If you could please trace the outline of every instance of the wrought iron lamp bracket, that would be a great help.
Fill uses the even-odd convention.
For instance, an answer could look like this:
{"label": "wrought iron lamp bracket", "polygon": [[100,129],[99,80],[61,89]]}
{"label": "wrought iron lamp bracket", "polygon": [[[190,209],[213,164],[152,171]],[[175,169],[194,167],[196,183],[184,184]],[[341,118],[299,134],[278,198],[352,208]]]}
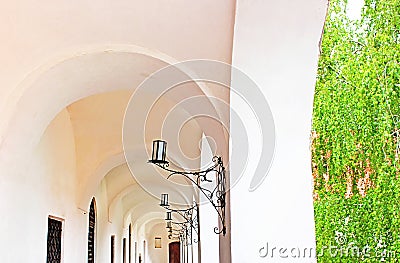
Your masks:
{"label": "wrought iron lamp bracket", "polygon": [[[210,167],[205,170],[201,171],[196,171],[192,172],[188,171],[176,171],[169,168],[169,162],[161,163],[152,163],[164,170],[170,172],[170,173],[167,177],[169,180],[172,176],[179,175],[183,176],[190,181],[197,187],[213,206],[217,213],[221,223],[221,227],[215,227],[213,231],[217,234],[226,234],[225,216],[226,194],[226,184],[225,169],[223,165],[222,158],[218,156],[214,156],[212,160],[213,160],[214,164]],[[207,178],[207,175],[212,172],[216,172],[216,182],[215,187],[211,190],[202,186],[200,182],[208,182],[212,183],[214,181]]]}
{"label": "wrought iron lamp bracket", "polygon": [[170,205],[166,206],[160,205],[169,212],[171,212],[171,217],[173,213],[177,214],[184,220],[182,221],[176,222],[172,221],[172,217],[166,220],[172,222],[170,223],[176,226],[179,226],[181,230],[185,230],[187,232],[194,230],[197,235],[198,235],[198,219],[197,215],[198,203],[193,203],[195,204],[191,207],[184,209],[174,209],[169,206]]}

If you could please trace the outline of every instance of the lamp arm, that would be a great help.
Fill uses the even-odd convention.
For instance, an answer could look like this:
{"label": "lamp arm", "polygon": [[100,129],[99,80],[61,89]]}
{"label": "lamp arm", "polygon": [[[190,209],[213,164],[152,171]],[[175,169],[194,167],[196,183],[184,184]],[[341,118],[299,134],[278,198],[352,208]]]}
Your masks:
{"label": "lamp arm", "polygon": [[[214,228],[214,232],[217,234],[221,234],[225,235],[226,233],[225,209],[226,203],[226,183],[225,168],[223,165],[222,158],[218,156],[214,156],[211,160],[215,163],[208,168],[204,170],[196,171],[178,171],[170,169],[168,162],[156,163],[158,162],[151,162],[166,171],[171,172],[167,177],[168,180],[173,176],[178,175],[182,175],[186,177],[191,183],[197,187],[212,205],[216,211],[219,217],[219,221],[221,225]],[[208,179],[207,176],[211,172],[216,172],[216,186],[211,190],[208,189],[201,186],[201,182],[213,182],[213,180]],[[178,213],[191,211],[195,208],[193,207],[186,209],[179,210],[175,210],[165,207],[167,209]],[[181,214],[182,217],[188,220],[185,216]]]}
{"label": "lamp arm", "polygon": [[181,171],[173,170],[169,168],[169,163],[153,163],[162,169],[169,172],[176,174],[195,175],[206,174],[215,168],[219,165],[219,160],[222,158],[218,156],[214,156],[212,159],[214,163],[215,164],[205,170],[193,171]]}
{"label": "lamp arm", "polygon": [[[175,222],[171,221],[173,224],[178,225],[190,225],[190,227],[194,229],[197,234],[199,232],[197,231],[198,225],[197,216],[193,216],[197,214],[197,212],[198,206],[196,202],[193,206],[187,209],[174,209],[167,207],[163,207],[168,211],[173,212],[178,214],[186,221],[182,222]],[[196,213],[192,213],[194,212],[192,211],[196,210]]]}

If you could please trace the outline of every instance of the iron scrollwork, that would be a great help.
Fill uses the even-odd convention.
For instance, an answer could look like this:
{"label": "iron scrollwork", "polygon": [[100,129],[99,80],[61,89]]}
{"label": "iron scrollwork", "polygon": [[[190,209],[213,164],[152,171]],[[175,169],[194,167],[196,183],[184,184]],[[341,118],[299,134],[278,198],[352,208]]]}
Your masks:
{"label": "iron scrollwork", "polygon": [[[196,202],[193,206],[186,209],[173,209],[168,206],[162,206],[171,214],[166,218],[167,222],[167,228],[169,228],[169,236],[168,234],[169,239],[175,239],[179,238],[180,241],[186,245],[192,245],[193,242],[196,243],[198,242],[199,231],[198,230],[198,215],[197,217],[198,210],[198,206]],[[181,220],[178,222],[172,221],[172,214],[177,214]]]}
{"label": "iron scrollwork", "polygon": [[[170,169],[168,162],[155,162],[149,161],[164,170],[171,173],[166,177],[169,179],[173,176],[180,175],[186,177],[194,185],[199,189],[212,205],[215,209],[219,217],[221,225],[214,228],[214,233],[226,235],[225,209],[226,203],[226,181],[225,168],[223,164],[222,158],[218,156],[214,156],[212,160],[214,164],[210,167],[205,170],[201,171],[178,171]],[[216,176],[215,183],[216,181],[214,189],[209,189],[202,187],[201,182],[207,182],[212,183],[213,181],[209,176],[209,174],[214,172]]]}

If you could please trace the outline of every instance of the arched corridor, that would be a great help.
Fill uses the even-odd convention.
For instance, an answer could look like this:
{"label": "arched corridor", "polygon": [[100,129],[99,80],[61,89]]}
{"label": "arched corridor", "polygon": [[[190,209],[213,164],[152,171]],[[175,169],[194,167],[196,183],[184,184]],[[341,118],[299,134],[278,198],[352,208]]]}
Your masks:
{"label": "arched corridor", "polygon": [[[4,236],[0,243],[1,262],[101,263],[112,262],[125,263],[264,262],[258,252],[268,241],[280,246],[302,245],[315,248],[311,179],[308,144],[318,48],[327,2],[314,0],[308,2],[227,0],[217,1],[120,1],[78,2],[62,0],[56,3],[46,0],[40,4],[23,0],[5,3],[1,11],[0,36],[4,47],[0,52],[4,67],[0,71],[0,210],[0,231]],[[153,142],[156,138],[168,141],[167,157],[170,169],[192,171],[211,167],[214,154],[223,158],[226,192],[217,187],[217,202],[213,205],[190,179],[180,176],[168,177],[169,173],[151,163]],[[166,206],[160,206],[161,194],[169,195],[170,208],[192,211],[189,232],[169,231]],[[190,62],[174,68],[178,80],[163,75],[163,69],[182,61]],[[196,66],[209,61],[225,67],[206,67],[202,73]],[[188,219],[172,213],[171,221],[178,223]],[[202,179],[201,184],[212,189],[214,183]],[[217,76],[212,82],[203,78],[203,74]],[[257,175],[256,167],[266,172]],[[224,221],[220,219],[222,203]],[[165,87],[154,85],[160,80]]]}

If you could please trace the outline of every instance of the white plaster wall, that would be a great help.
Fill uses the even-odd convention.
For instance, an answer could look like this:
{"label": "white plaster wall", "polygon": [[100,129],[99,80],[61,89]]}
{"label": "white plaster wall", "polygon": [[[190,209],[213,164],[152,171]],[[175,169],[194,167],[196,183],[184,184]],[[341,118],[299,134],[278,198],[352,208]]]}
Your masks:
{"label": "white plaster wall", "polygon": [[[96,240],[96,262],[101,263],[106,263],[110,262],[111,254],[111,236],[115,234],[115,249],[114,258],[115,262],[122,262],[123,250],[123,238],[126,238],[126,257],[127,263],[129,256],[129,222],[125,228],[124,221],[124,212],[121,200],[117,201],[114,208],[115,215],[112,222],[109,221],[109,212],[110,194],[109,190],[110,186],[104,178],[98,188],[95,195],[97,206]],[[132,259],[134,263],[134,244],[135,232],[133,228],[132,235]],[[82,234],[86,236],[86,233]]]}
{"label": "white plaster wall", "polygon": [[143,242],[144,242],[146,237],[145,236],[145,232],[143,227],[139,229],[138,234],[137,245],[138,243],[138,255],[137,253],[138,261],[139,263],[139,255],[141,255],[142,261],[142,263],[144,262],[146,257],[145,258],[146,252],[144,248]]}
{"label": "white plaster wall", "polygon": [[[62,111],[49,126],[28,163],[25,173],[16,175],[13,179],[6,181],[1,190],[3,201],[0,205],[1,211],[7,211],[9,217],[1,216],[0,230],[8,237],[0,240],[1,254],[4,262],[46,262],[47,231],[47,219],[49,215],[55,216],[64,219],[63,228],[63,252],[64,262],[84,262],[87,244],[87,235],[81,235],[82,231],[87,232],[87,216],[74,205],[75,165],[75,158],[74,139],[72,129],[67,111]],[[23,247],[23,253],[20,252]]]}
{"label": "white plaster wall", "polygon": [[[232,259],[234,263],[251,262],[313,262],[308,258],[293,258],[290,253],[291,248],[315,248],[314,225],[309,143],[313,98],[318,56],[318,45],[323,25],[327,0],[296,1],[284,0],[280,1],[262,0],[238,0],[234,38],[233,64],[245,72],[256,82],[269,103],[275,121],[276,137],[276,148],[274,160],[268,176],[258,189],[253,192],[249,191],[250,182],[255,169],[249,168],[236,186],[231,190],[232,234]],[[256,167],[258,159],[259,147],[262,142],[256,124],[250,120],[238,97],[231,93],[231,107],[238,110],[246,124],[250,146],[249,167]],[[233,143],[244,139],[237,136],[238,123],[232,120],[230,129]],[[260,257],[259,250],[268,244],[270,248],[277,247],[271,259],[271,250],[265,258]],[[242,167],[236,167],[234,158],[231,162],[231,174],[236,178]],[[279,254],[279,248],[287,248],[286,253]],[[232,86],[239,85],[233,76]]]}
{"label": "white plaster wall", "polygon": [[[114,219],[110,227],[110,235],[115,235],[115,262],[122,262],[122,240],[125,236],[127,239],[127,229],[124,229],[123,214],[123,209],[122,204],[123,203],[119,202],[116,206],[116,212],[119,216],[118,217],[114,217]],[[108,261],[103,261],[106,262],[110,262]]]}
{"label": "white plaster wall", "polygon": [[[168,253],[169,247],[168,249],[169,240],[167,236],[167,230],[165,227],[165,222],[163,222],[153,226],[149,231],[146,236],[147,242],[146,241],[147,249],[147,263],[167,263],[168,261]],[[155,248],[155,237],[161,237],[162,248]]]}
{"label": "white plaster wall", "polygon": [[95,246],[96,250],[95,261],[100,263],[101,262],[110,262],[111,254],[111,236],[113,232],[112,227],[108,220],[108,206],[107,185],[105,180],[103,180],[97,190],[95,195],[96,201],[96,209],[97,207],[96,216],[96,242]]}
{"label": "white plaster wall", "polygon": [[[218,262],[219,258],[219,236],[215,234],[213,230],[218,224],[218,215],[215,210],[213,206],[209,203],[208,199],[201,192],[199,196],[200,204],[200,221],[200,240],[201,262]],[[203,135],[201,143],[201,167],[207,167],[209,163],[213,156],[213,153],[207,140]],[[203,182],[203,186],[210,187],[207,189],[212,189],[216,184],[204,183]]]}
{"label": "white plaster wall", "polygon": [[[2,200],[0,204],[0,209],[7,212],[7,216],[0,216],[0,227],[6,238],[0,239],[0,253],[2,257],[2,262],[45,262],[47,250],[47,219],[49,215],[63,219],[62,262],[87,262],[87,246],[88,216],[89,202],[86,206],[86,210],[79,209],[76,204],[76,179],[75,146],[73,130],[67,110],[62,110],[50,124],[28,162],[26,171],[10,180],[4,181],[0,184]],[[96,262],[103,263],[110,262],[110,238],[111,234],[116,234],[115,260],[120,262],[122,254],[122,237],[128,237],[128,233],[123,224],[123,208],[120,202],[116,205],[116,217],[112,224],[108,220],[108,204],[107,181],[103,179],[94,195],[96,202]]]}
{"label": "white plaster wall", "polygon": [[231,57],[234,9],[234,0],[189,2],[182,0],[172,2],[165,2],[156,0],[144,1],[131,1],[123,0],[111,2],[104,0],[94,2],[88,1],[60,1],[56,3],[48,0],[39,3],[25,0],[4,2],[0,11],[0,38],[3,48],[0,53],[3,64],[8,66],[2,69],[0,96],[0,110],[4,116],[0,120],[0,140],[3,136],[3,132],[11,120],[15,109],[14,107],[24,92],[21,82],[30,81],[29,77],[38,67],[84,53],[89,53],[95,50],[114,50],[118,47],[140,46],[150,50],[166,54],[179,60],[195,58],[211,58],[229,62]]}
{"label": "white plaster wall", "polygon": [[[43,192],[34,186],[29,196],[41,197],[40,202],[35,202],[31,204],[32,209],[42,210],[45,214],[26,213],[25,218],[30,221],[36,222],[39,221],[46,222],[48,215],[60,217],[64,219],[63,244],[63,254],[64,262],[84,262],[87,254],[87,236],[80,233],[87,233],[88,221],[88,215],[77,209],[74,204],[75,176],[75,153],[73,132],[68,113],[66,110],[60,112],[47,129],[34,153],[30,168],[28,168],[33,185],[39,185],[43,188]],[[40,251],[40,257],[32,257],[23,253],[25,260],[19,261],[14,258],[8,262],[23,262],[28,258],[34,262],[45,262],[46,258],[47,232],[47,224],[43,224],[33,223],[30,228],[40,229],[40,233],[35,238],[35,242],[31,242],[24,238],[19,241],[19,245],[26,244],[29,250],[33,253]],[[26,207],[29,203],[24,206],[20,206],[19,209]],[[14,233],[8,229],[9,233]]]}

